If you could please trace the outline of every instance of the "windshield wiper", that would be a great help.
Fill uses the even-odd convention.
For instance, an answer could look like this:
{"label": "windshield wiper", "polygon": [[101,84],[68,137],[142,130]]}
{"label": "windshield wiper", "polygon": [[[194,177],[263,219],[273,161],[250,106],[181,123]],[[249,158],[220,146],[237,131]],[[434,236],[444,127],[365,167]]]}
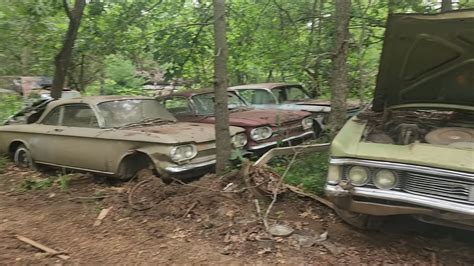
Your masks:
{"label": "windshield wiper", "polygon": [[117,129],[121,129],[128,128],[136,126],[151,125],[161,124],[165,124],[175,122],[174,120],[165,119],[161,118],[147,118],[138,122],[134,122],[123,125],[124,126],[114,127]]}

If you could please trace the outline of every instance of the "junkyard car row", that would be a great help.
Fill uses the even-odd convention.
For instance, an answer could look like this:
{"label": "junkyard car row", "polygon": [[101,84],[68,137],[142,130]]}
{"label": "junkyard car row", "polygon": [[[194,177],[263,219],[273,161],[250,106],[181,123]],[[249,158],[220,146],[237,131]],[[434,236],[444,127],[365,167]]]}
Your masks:
{"label": "junkyard car row", "polygon": [[[470,229],[474,229],[474,104],[474,11],[461,11],[434,15],[391,15],[388,20],[385,40],[373,103],[362,111],[356,106],[348,104],[347,116],[349,120],[333,141],[325,194],[336,206],[336,211],[347,223],[366,229],[381,227],[382,218],[406,213],[422,221]],[[213,91],[182,91],[157,98],[112,96],[89,97],[44,101],[12,116],[0,130],[0,153],[10,154],[17,165],[33,168],[38,164],[81,170],[117,177],[125,180],[134,177],[141,169],[149,169],[166,182],[174,178],[194,178],[211,171],[215,163],[214,96]],[[258,155],[277,145],[296,145],[308,139],[316,138],[326,126],[330,102],[312,99],[300,84],[267,83],[236,86],[228,88],[229,116],[233,148],[243,152]]]}
{"label": "junkyard car row", "polygon": [[[295,111],[287,112],[276,109],[268,109],[258,110],[251,107],[240,97],[233,92],[229,92],[228,94],[229,110],[230,108],[229,121],[230,125],[244,128],[247,135],[248,142],[245,147],[248,151],[260,154],[272,147],[276,147],[278,143],[295,145],[307,139],[315,137],[313,129],[315,123],[308,112],[300,111]],[[210,91],[188,91],[186,92],[176,93],[160,98],[160,100],[169,111],[174,114],[179,121],[183,121],[205,123],[214,123],[214,93]]]}

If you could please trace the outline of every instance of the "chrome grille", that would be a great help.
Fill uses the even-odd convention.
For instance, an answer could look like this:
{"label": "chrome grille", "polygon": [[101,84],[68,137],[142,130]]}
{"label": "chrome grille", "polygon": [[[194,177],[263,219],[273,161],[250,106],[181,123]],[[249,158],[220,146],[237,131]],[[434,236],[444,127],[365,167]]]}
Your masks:
{"label": "chrome grille", "polygon": [[474,205],[474,180],[470,181],[453,177],[447,177],[425,174],[410,172],[406,172],[406,177],[402,189],[407,192],[422,195],[426,195],[446,200]]}
{"label": "chrome grille", "polygon": [[301,121],[300,119],[299,121],[294,122],[296,121],[287,122],[273,128],[274,132],[278,134],[276,135],[284,135],[300,132],[304,132],[302,128]]}

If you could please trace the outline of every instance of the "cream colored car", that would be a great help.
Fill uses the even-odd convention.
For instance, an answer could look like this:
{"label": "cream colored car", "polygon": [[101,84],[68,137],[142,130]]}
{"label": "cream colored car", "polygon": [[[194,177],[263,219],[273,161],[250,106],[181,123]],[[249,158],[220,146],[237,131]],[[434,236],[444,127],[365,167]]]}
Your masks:
{"label": "cream colored car", "polygon": [[[166,180],[172,176],[178,178],[198,177],[213,169],[216,157],[215,135],[214,126],[205,124],[177,122],[175,118],[153,98],[143,97],[102,96],[98,97],[88,97],[53,101],[49,103],[37,122],[30,124],[0,126],[0,153],[9,154],[19,166],[31,167],[40,164],[96,173],[127,179],[132,177],[140,170],[146,168],[152,169],[156,175]],[[240,148],[246,145],[246,135],[240,127],[230,127],[234,148]]]}

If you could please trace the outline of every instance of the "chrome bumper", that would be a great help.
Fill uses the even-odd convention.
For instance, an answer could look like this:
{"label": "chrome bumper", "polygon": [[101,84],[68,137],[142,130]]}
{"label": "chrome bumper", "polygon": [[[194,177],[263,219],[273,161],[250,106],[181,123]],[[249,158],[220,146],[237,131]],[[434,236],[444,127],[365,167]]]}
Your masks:
{"label": "chrome bumper", "polygon": [[[274,142],[270,142],[264,143],[254,146],[248,148],[249,151],[254,151],[270,147],[276,146],[278,143],[278,141],[272,141]],[[281,142],[289,142],[293,140],[296,140],[301,138],[305,138],[311,135],[314,135],[314,131],[308,131],[296,136],[294,136],[281,140]]]}
{"label": "chrome bumper", "polygon": [[337,185],[326,185],[325,190],[326,195],[330,198],[348,196],[358,196],[384,200],[388,200],[397,202],[406,203],[439,210],[467,215],[474,216],[474,206],[437,199],[435,198],[416,195],[404,192],[358,187],[353,188],[350,190],[346,190]]}
{"label": "chrome bumper", "polygon": [[211,160],[209,161],[202,162],[200,163],[195,163],[180,165],[170,166],[165,168],[166,172],[173,173],[181,173],[189,171],[196,170],[201,168],[210,167],[216,164],[216,160]]}

